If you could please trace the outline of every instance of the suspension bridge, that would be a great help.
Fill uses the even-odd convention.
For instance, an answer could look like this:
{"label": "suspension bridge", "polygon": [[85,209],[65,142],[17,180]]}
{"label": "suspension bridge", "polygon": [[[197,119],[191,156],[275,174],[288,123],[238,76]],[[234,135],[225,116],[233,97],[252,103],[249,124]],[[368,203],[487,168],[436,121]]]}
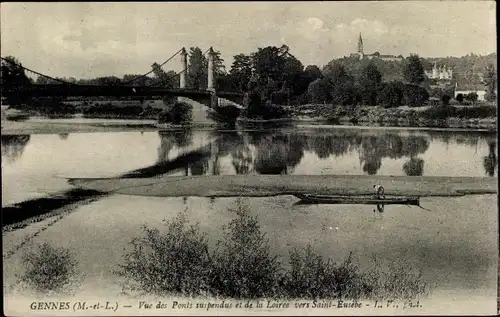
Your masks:
{"label": "suspension bridge", "polygon": [[[58,84],[36,84],[14,85],[2,85],[2,96],[7,94],[28,97],[86,97],[95,96],[118,97],[139,97],[143,98],[164,97],[180,97],[179,99],[188,103],[192,100],[203,104],[211,108],[218,108],[230,106],[242,109],[244,93],[232,92],[216,91],[215,82],[214,78],[216,73],[215,61],[218,58],[211,46],[203,55],[207,55],[208,65],[208,77],[206,90],[200,90],[188,89],[186,86],[186,76],[189,72],[191,65],[188,67],[187,59],[188,55],[184,47],[158,66],[162,67],[175,58],[180,53],[182,70],[174,76],[179,76],[179,88],[165,87],[167,79],[161,80],[153,85],[143,86],[134,85],[133,83],[153,73],[154,69],[142,75],[122,83],[110,85],[85,85],[69,82],[49,76],[22,66],[18,64],[15,65],[22,68],[26,71],[49,79]],[[12,62],[2,57],[2,61]]]}

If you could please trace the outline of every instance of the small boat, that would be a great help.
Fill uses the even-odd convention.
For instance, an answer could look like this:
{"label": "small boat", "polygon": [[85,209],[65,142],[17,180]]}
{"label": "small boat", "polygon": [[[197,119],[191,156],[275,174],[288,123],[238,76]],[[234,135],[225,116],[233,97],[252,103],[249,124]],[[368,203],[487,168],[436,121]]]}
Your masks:
{"label": "small boat", "polygon": [[419,206],[419,197],[388,196],[379,197],[375,195],[362,195],[348,196],[324,195],[302,194],[293,195],[301,200],[298,204],[369,204],[380,205],[395,204],[414,205]]}

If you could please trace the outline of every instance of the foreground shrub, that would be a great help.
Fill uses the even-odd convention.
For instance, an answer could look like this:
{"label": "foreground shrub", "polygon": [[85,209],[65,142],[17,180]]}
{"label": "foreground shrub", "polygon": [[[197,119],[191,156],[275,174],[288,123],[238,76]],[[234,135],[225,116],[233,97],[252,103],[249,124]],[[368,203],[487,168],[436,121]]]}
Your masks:
{"label": "foreground shrub", "polygon": [[209,289],[209,284],[211,264],[206,237],[200,233],[198,226],[188,226],[185,214],[181,214],[173,220],[165,222],[168,230],[165,234],[160,234],[159,230],[144,228],[144,235],[132,241],[132,251],[125,256],[126,262],[118,273],[129,278],[126,288],[130,290],[138,290],[150,294],[160,295],[171,294],[191,296],[205,294]]}
{"label": "foreground shrub", "polygon": [[237,215],[228,225],[224,227],[224,239],[220,241],[213,255],[214,265],[213,276],[213,288],[217,294],[225,297],[240,298],[251,298],[274,297],[278,292],[278,285],[280,278],[281,267],[276,256],[271,256],[269,249],[268,241],[263,233],[261,233],[257,218],[251,216],[249,207],[239,202],[237,208],[230,210]]}
{"label": "foreground shrub", "polygon": [[38,293],[58,293],[70,291],[80,282],[80,277],[76,270],[76,263],[71,252],[68,249],[52,247],[48,242],[43,244],[35,246],[31,251],[24,254],[22,259],[25,270],[24,275],[20,276],[21,281]]}
{"label": "foreground shrub", "polygon": [[290,263],[291,267],[285,276],[283,284],[288,297],[292,298],[315,299],[340,298],[358,298],[365,296],[371,292],[371,287],[363,280],[363,276],[359,273],[358,268],[353,263],[350,255],[341,265],[336,265],[329,260],[324,261],[322,257],[316,254],[310,245],[303,250],[293,249],[290,254]]}
{"label": "foreground shrub", "polygon": [[384,270],[379,262],[374,258],[374,265],[364,273],[364,280],[372,287],[368,297],[374,299],[384,299],[389,298],[393,299],[406,300],[414,299],[420,296],[429,294],[430,290],[427,284],[423,280],[422,273],[420,270],[416,271],[409,265],[405,259],[398,259],[389,263],[388,267]]}
{"label": "foreground shrub", "polygon": [[223,238],[210,253],[205,235],[200,233],[198,226],[188,226],[184,214],[167,223],[167,233],[161,234],[158,230],[145,228],[142,236],[132,241],[132,251],[125,255],[125,264],[121,266],[120,275],[126,278],[126,288],[144,293],[159,295],[213,296],[226,298],[253,299],[261,298],[308,299],[339,299],[400,298],[413,299],[427,292],[421,273],[412,273],[410,265],[391,266],[388,271],[383,271],[378,265],[362,273],[350,256],[343,262],[336,264],[314,252],[311,245],[302,250],[294,249],[290,252],[289,266],[285,267],[270,251],[269,242],[265,235],[261,232],[257,217],[251,216],[249,206],[238,201],[237,208],[230,210],[237,216],[223,228]]}

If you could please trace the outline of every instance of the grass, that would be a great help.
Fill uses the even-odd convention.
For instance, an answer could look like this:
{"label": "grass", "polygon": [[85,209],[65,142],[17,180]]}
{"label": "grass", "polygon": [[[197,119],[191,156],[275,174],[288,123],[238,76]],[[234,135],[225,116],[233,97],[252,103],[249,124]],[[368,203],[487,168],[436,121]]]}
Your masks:
{"label": "grass", "polygon": [[21,283],[31,288],[34,292],[48,295],[52,294],[69,293],[74,290],[77,285],[81,282],[81,277],[76,268],[77,264],[72,253],[67,248],[56,248],[47,243],[39,245],[35,245],[30,251],[23,254],[22,260],[25,268],[24,274],[20,277]]}
{"label": "grass", "polygon": [[388,271],[383,271],[380,264],[362,272],[356,264],[351,254],[342,262],[336,263],[317,254],[311,246],[301,249],[290,249],[290,260],[287,266],[280,261],[280,257],[271,253],[267,237],[261,231],[257,217],[252,216],[249,206],[239,201],[237,207],[231,210],[236,217],[223,227],[223,237],[211,251],[206,235],[200,232],[198,225],[188,225],[185,214],[181,214],[171,221],[166,221],[167,231],[163,235],[156,229],[144,228],[143,234],[132,241],[132,251],[124,256],[124,264],[120,266],[118,273],[125,278],[124,291],[137,291],[143,294],[162,296],[203,296],[240,299],[257,299],[261,298],[276,299],[367,299],[371,298],[412,299],[427,294],[428,288],[420,273],[414,273],[410,265],[391,266]]}

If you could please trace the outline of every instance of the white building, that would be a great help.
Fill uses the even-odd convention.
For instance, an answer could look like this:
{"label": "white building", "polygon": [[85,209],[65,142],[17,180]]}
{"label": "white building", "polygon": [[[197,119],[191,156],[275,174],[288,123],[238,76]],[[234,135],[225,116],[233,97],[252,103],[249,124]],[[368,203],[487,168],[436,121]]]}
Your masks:
{"label": "white building", "polygon": [[465,97],[467,95],[471,93],[476,93],[478,97],[477,101],[485,101],[486,91],[486,86],[483,84],[470,85],[464,84],[460,85],[456,84],[454,96],[456,98],[460,94]]}

